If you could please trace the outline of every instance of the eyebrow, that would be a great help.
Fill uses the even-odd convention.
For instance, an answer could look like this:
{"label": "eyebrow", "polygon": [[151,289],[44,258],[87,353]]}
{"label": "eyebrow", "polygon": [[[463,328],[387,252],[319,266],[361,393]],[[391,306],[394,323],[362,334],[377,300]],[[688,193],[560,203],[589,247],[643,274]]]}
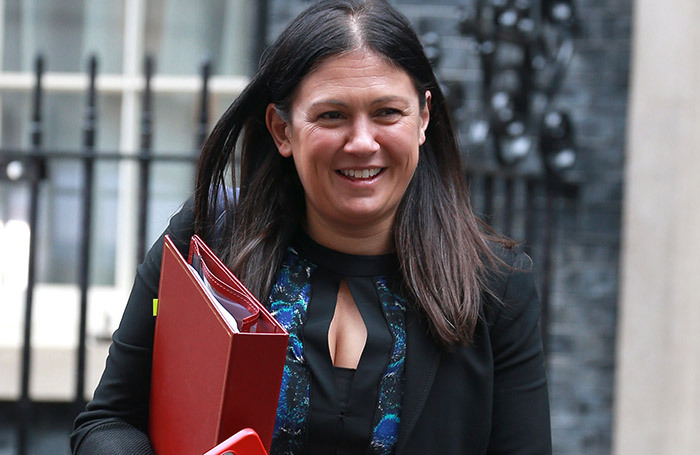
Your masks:
{"label": "eyebrow", "polygon": [[321,100],[314,102],[313,102],[311,106],[314,107],[320,105],[330,104],[333,105],[338,105],[343,107],[347,107],[347,103],[344,102],[340,100],[332,99],[323,99],[325,100]]}
{"label": "eyebrow", "polygon": [[395,95],[396,96],[391,96],[381,97],[373,101],[372,104],[378,104],[389,101],[399,101],[404,102],[410,104],[410,99],[406,97]]}
{"label": "eyebrow", "polygon": [[[398,101],[410,104],[410,99],[402,96],[387,96],[378,98],[372,101],[371,104],[372,105],[380,104],[389,101]],[[314,102],[311,106],[313,107],[326,104],[337,105],[343,107],[347,107],[348,103],[338,99],[324,99]]]}

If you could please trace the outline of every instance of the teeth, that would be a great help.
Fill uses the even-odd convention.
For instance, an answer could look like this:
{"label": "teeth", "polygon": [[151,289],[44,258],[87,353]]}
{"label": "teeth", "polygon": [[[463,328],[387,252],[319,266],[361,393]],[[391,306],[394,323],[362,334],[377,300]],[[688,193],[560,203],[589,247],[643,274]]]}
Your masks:
{"label": "teeth", "polygon": [[381,170],[381,168],[372,168],[374,169],[354,170],[341,170],[340,173],[345,176],[358,179],[365,179],[376,176]]}

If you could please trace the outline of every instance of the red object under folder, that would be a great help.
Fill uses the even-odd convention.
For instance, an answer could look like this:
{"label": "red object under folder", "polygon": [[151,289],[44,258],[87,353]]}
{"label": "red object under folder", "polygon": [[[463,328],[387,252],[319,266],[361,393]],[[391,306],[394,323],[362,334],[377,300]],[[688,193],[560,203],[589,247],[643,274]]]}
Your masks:
{"label": "red object under folder", "polygon": [[[288,337],[284,329],[214,254],[197,235],[192,238],[189,257],[187,263],[169,237],[165,235],[153,351],[149,424],[149,437],[157,455],[191,455],[202,454],[244,428],[253,428],[256,432],[269,452],[274,424]],[[241,330],[254,330],[254,332],[238,332],[227,320],[214,296],[222,292],[248,310],[249,317],[240,321]],[[189,264],[198,260],[209,285]]]}
{"label": "red object under folder", "polygon": [[268,455],[263,446],[257,434],[251,429],[248,428],[240,431],[212,449],[203,455]]}

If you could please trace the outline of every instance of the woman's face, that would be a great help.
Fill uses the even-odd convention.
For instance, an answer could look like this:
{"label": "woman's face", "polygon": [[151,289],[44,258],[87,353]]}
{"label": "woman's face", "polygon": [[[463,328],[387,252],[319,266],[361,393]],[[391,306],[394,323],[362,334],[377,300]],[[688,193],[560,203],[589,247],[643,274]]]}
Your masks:
{"label": "woman's face", "polygon": [[390,229],[399,203],[415,171],[419,157],[419,146],[423,144],[429,119],[430,92],[426,92],[427,101],[423,110],[419,106],[419,98],[409,74],[368,50],[357,50],[329,58],[301,81],[291,104],[291,117],[287,123],[277,113],[272,105],[268,106],[267,123],[281,154],[286,157],[292,157],[305,192],[307,223],[310,233],[323,228],[337,231]]}

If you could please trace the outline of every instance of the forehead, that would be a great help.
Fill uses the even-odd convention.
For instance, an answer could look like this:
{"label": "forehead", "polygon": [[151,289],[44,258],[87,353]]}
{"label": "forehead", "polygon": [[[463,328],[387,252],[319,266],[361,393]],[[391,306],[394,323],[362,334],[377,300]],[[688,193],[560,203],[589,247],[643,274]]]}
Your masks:
{"label": "forehead", "polygon": [[384,57],[368,50],[360,49],[327,58],[303,78],[296,91],[294,102],[310,102],[328,97],[387,96],[409,97],[417,99],[417,91],[412,79],[405,70]]}

